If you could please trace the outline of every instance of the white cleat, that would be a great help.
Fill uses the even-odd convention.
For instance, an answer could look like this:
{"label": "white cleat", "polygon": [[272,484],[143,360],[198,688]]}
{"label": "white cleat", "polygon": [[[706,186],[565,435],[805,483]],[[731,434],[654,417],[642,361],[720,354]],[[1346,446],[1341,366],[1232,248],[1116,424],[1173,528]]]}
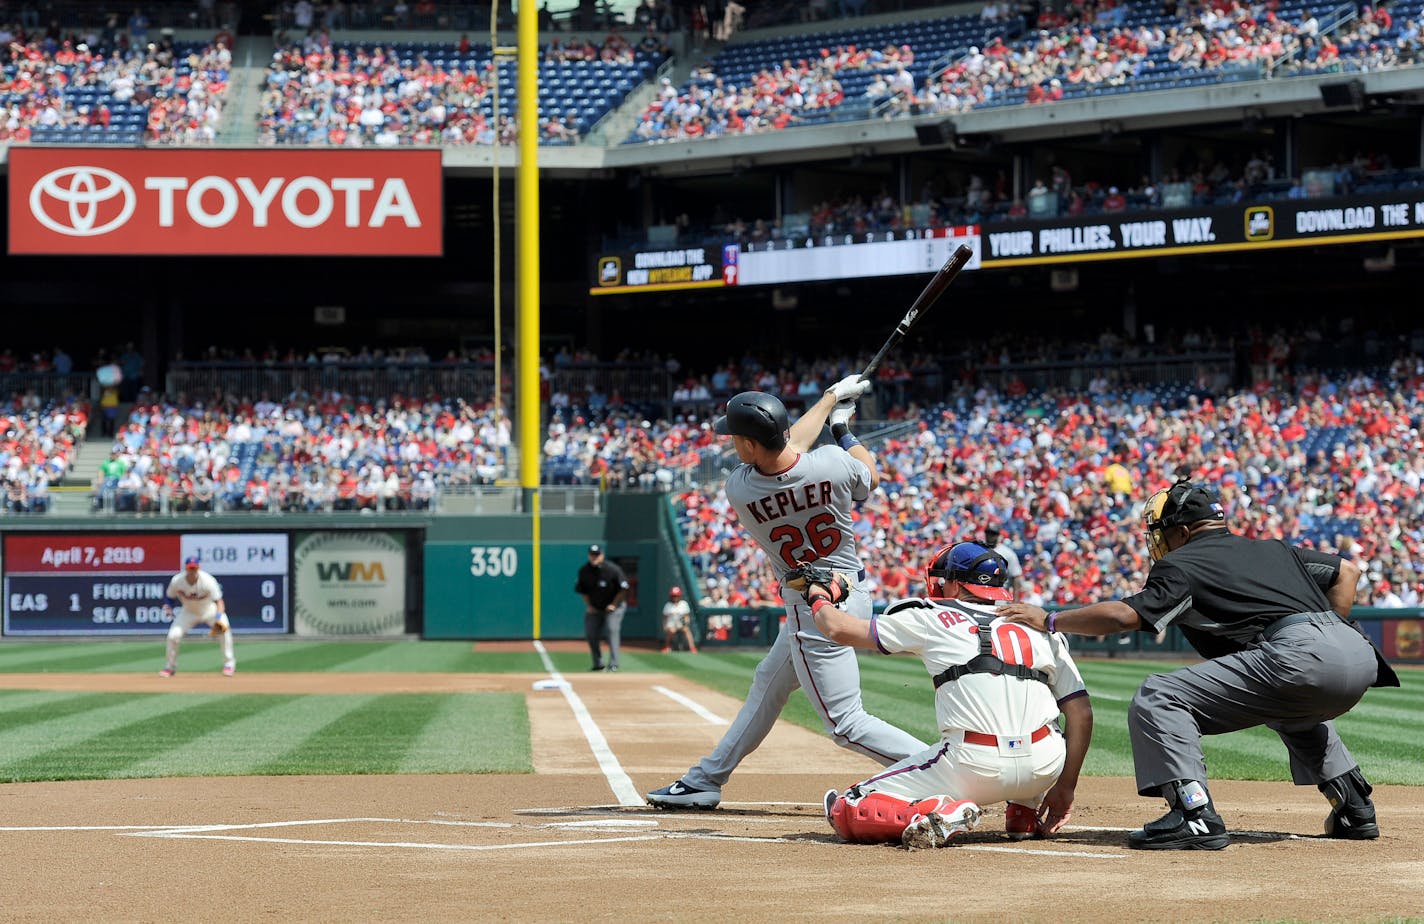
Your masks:
{"label": "white cleat", "polygon": [[902,834],[901,844],[910,849],[927,849],[947,846],[956,837],[973,829],[977,824],[982,814],[980,807],[972,801],[962,800],[945,805],[944,811],[915,816]]}

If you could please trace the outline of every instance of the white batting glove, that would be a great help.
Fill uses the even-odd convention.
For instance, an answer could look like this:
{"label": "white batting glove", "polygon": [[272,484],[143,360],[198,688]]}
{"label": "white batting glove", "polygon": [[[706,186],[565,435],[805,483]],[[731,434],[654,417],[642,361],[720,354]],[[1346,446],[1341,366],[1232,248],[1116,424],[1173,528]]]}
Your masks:
{"label": "white batting glove", "polygon": [[856,403],[852,400],[844,400],[837,403],[831,412],[828,417],[828,424],[832,427],[839,425],[844,425],[848,426],[849,421],[856,409]]}
{"label": "white batting glove", "polygon": [[872,382],[862,379],[858,373],[844,378],[828,389],[827,393],[834,395],[838,403],[846,401],[853,401],[861,397],[871,389]]}

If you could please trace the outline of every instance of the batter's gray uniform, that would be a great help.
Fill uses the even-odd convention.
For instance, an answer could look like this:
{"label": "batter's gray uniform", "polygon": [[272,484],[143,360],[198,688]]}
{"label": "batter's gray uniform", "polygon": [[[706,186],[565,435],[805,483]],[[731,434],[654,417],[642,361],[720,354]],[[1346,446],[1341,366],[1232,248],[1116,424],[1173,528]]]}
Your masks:
{"label": "batter's gray uniform", "polygon": [[[926,747],[923,742],[863,710],[857,657],[853,649],[832,643],[821,634],[802,595],[783,586],[786,620],[769,652],[757,668],[745,704],[715,749],[681,778],[696,789],[720,790],[739,763],[765,739],[795,688],[801,686],[835,742],[889,766]],[[743,527],[768,555],[779,581],[791,567],[811,561],[855,577],[849,597],[839,608],[862,619],[870,619],[872,606],[852,527],[850,507],[870,494],[870,468],[839,447],[827,445],[805,452],[785,471],[764,474],[751,464],[740,464],[729,477],[724,490]]]}
{"label": "batter's gray uniform", "polygon": [[1168,673],[1148,676],[1133,699],[1128,715],[1139,794],[1154,795],[1172,781],[1207,779],[1200,736],[1265,725],[1277,732],[1288,749],[1293,780],[1297,785],[1318,784],[1350,772],[1356,765],[1330,720],[1351,709],[1371,685],[1388,683],[1394,676],[1362,633],[1331,610],[1324,592],[1339,574],[1339,558],[1272,540],[1253,540],[1216,528],[1202,532],[1154,564],[1142,592],[1123,600],[1139,614],[1143,631],[1156,633],[1175,623],[1208,661]]}

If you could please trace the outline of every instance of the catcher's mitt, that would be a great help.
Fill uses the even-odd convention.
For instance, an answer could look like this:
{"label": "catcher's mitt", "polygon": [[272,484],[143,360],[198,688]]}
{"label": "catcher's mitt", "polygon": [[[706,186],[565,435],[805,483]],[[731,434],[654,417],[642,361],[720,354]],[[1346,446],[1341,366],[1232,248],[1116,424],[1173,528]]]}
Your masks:
{"label": "catcher's mitt", "polygon": [[819,567],[809,564],[802,564],[788,571],[783,579],[783,586],[801,593],[809,603],[821,599],[835,605],[843,601],[849,594],[850,584],[844,575],[827,568]]}

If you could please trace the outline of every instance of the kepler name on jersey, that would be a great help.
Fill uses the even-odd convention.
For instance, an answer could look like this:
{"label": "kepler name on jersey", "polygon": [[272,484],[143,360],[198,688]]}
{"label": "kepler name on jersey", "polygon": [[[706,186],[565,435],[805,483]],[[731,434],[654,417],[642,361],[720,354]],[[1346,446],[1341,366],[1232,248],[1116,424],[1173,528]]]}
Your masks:
{"label": "kepler name on jersey", "polygon": [[832,485],[830,481],[822,481],[793,488],[782,489],[756,499],[747,504],[747,510],[757,523],[765,523],[785,516],[788,511],[801,512],[814,507],[830,505],[832,501]]}

